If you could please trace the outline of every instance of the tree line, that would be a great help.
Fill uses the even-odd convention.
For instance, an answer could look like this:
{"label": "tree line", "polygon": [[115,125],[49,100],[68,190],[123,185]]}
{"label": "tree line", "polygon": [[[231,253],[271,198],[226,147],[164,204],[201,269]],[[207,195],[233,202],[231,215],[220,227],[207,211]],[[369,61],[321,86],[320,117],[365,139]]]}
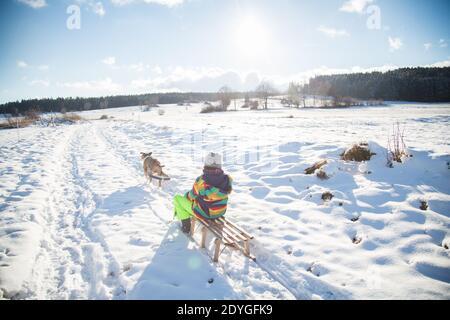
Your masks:
{"label": "tree line", "polygon": [[33,99],[10,102],[0,106],[0,113],[10,114],[14,115],[23,114],[30,110],[36,110],[40,112],[67,112],[124,107],[161,104],[169,104],[192,103],[217,99],[217,93],[155,93],[153,94],[131,95],[110,96],[90,98],[84,98],[80,97]]}
{"label": "tree line", "polygon": [[349,97],[358,99],[371,100],[405,101],[426,102],[450,102],[450,67],[436,68],[419,68],[403,68],[383,73],[382,72],[362,73],[318,76],[310,79],[309,83],[299,87],[299,91],[305,94],[316,95],[321,95],[335,97]]}

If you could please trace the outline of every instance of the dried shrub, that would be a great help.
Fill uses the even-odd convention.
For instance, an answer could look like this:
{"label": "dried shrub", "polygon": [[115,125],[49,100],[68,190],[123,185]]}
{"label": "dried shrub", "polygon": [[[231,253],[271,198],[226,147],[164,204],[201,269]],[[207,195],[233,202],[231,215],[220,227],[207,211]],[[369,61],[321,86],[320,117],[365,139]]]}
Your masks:
{"label": "dried shrub", "polygon": [[2,123],[0,123],[0,129],[7,129],[22,128],[27,127],[35,123],[36,122],[41,120],[41,114],[38,108],[32,108],[28,110],[27,110],[24,115],[23,117],[15,117],[9,116],[6,118],[6,122]]}
{"label": "dried shrub", "polygon": [[324,192],[321,197],[323,201],[331,201],[333,199],[334,195],[330,192],[326,191],[328,192]]}
{"label": "dried shrub", "polygon": [[30,119],[26,117],[8,117],[6,122],[2,123],[0,123],[0,129],[9,129],[22,128],[27,127],[34,123],[34,120]]}
{"label": "dried shrub", "polygon": [[208,105],[203,108],[202,109],[200,113],[204,114],[208,113],[221,112],[226,112],[228,108],[220,105],[218,106]]}
{"label": "dried shrub", "polygon": [[305,174],[309,175],[313,174],[319,169],[328,163],[327,162],[326,160],[323,160],[316,162],[314,165],[304,170]]}
{"label": "dried shrub", "polygon": [[38,108],[32,108],[25,112],[25,118],[30,120],[32,121],[36,121],[40,120],[40,116],[41,114]]}
{"label": "dried shrub", "polygon": [[317,177],[321,180],[325,180],[329,179],[329,177],[327,173],[323,170],[319,170],[316,174]]}
{"label": "dried shrub", "polygon": [[356,144],[342,154],[341,155],[341,159],[347,161],[354,161],[358,162],[369,161],[374,154],[376,153],[372,153],[367,145],[361,144]]}
{"label": "dried shrub", "polygon": [[397,122],[393,127],[392,133],[388,136],[387,159],[387,164],[389,167],[393,167],[393,162],[402,163],[404,157],[408,156],[406,145],[404,141],[405,134],[404,136],[405,128],[401,129],[400,124]]}
{"label": "dried shrub", "polygon": [[427,211],[429,207],[427,201],[423,200],[420,201],[421,204],[420,209],[424,211]]}
{"label": "dried shrub", "polygon": [[257,110],[259,107],[259,102],[256,100],[252,101],[250,101],[250,110]]}
{"label": "dried shrub", "polygon": [[73,123],[84,120],[80,115],[73,113],[67,113],[63,115],[61,117],[63,121]]}

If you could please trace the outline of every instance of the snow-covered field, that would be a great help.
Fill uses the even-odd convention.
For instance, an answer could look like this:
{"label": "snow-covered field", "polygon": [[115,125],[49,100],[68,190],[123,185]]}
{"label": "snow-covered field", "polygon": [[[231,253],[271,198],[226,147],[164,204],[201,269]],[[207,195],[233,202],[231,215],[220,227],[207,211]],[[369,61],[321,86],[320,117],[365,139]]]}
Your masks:
{"label": "snow-covered field", "polygon": [[[242,110],[219,114],[199,115],[201,106],[163,106],[164,115],[159,115],[158,108],[143,114],[138,107],[84,112],[87,122],[49,128],[37,127],[0,131],[0,297],[34,299],[415,299],[450,299],[450,145],[449,141],[450,105],[396,104],[391,106],[334,110],[298,110],[275,108],[266,112]],[[205,151],[222,151],[225,156],[225,168],[235,181],[227,216],[256,236],[251,247],[258,261],[250,261],[237,252],[225,249],[217,265],[210,260],[211,250],[199,250],[199,234],[194,242],[181,233],[177,222],[172,222],[172,196],[188,190],[201,171]],[[413,157],[393,168],[386,167],[386,145],[389,132],[398,120],[405,128],[406,142]],[[161,189],[144,181],[139,152],[150,152],[163,163],[172,180]],[[365,140],[376,155],[367,163],[343,162],[338,157],[346,148]],[[325,170],[331,177],[326,181],[302,172],[319,159],[329,159]],[[325,203],[320,196],[328,190],[336,197]],[[421,200],[427,200],[429,207],[426,212],[419,209]],[[108,120],[95,120],[104,114],[114,117]]]}

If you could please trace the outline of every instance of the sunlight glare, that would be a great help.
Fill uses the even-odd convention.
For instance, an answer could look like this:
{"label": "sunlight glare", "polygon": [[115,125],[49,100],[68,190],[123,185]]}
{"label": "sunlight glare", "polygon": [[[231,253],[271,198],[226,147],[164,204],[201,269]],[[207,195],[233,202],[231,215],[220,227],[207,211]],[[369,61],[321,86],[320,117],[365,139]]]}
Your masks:
{"label": "sunlight glare", "polygon": [[253,16],[247,16],[240,20],[235,31],[235,36],[237,48],[240,53],[252,58],[258,56],[265,55],[270,46],[269,34],[268,30],[265,26],[260,20]]}

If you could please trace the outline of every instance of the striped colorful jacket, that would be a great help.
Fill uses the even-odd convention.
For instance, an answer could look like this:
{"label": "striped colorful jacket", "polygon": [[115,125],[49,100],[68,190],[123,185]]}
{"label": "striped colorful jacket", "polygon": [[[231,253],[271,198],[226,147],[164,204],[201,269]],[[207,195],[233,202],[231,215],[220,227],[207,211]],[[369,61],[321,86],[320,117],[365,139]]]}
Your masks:
{"label": "striped colorful jacket", "polygon": [[232,178],[224,173],[221,169],[206,169],[205,167],[203,175],[197,178],[191,191],[186,194],[186,197],[194,203],[192,207],[194,214],[206,219],[216,219],[222,217],[226,213],[229,194],[232,192]]}

